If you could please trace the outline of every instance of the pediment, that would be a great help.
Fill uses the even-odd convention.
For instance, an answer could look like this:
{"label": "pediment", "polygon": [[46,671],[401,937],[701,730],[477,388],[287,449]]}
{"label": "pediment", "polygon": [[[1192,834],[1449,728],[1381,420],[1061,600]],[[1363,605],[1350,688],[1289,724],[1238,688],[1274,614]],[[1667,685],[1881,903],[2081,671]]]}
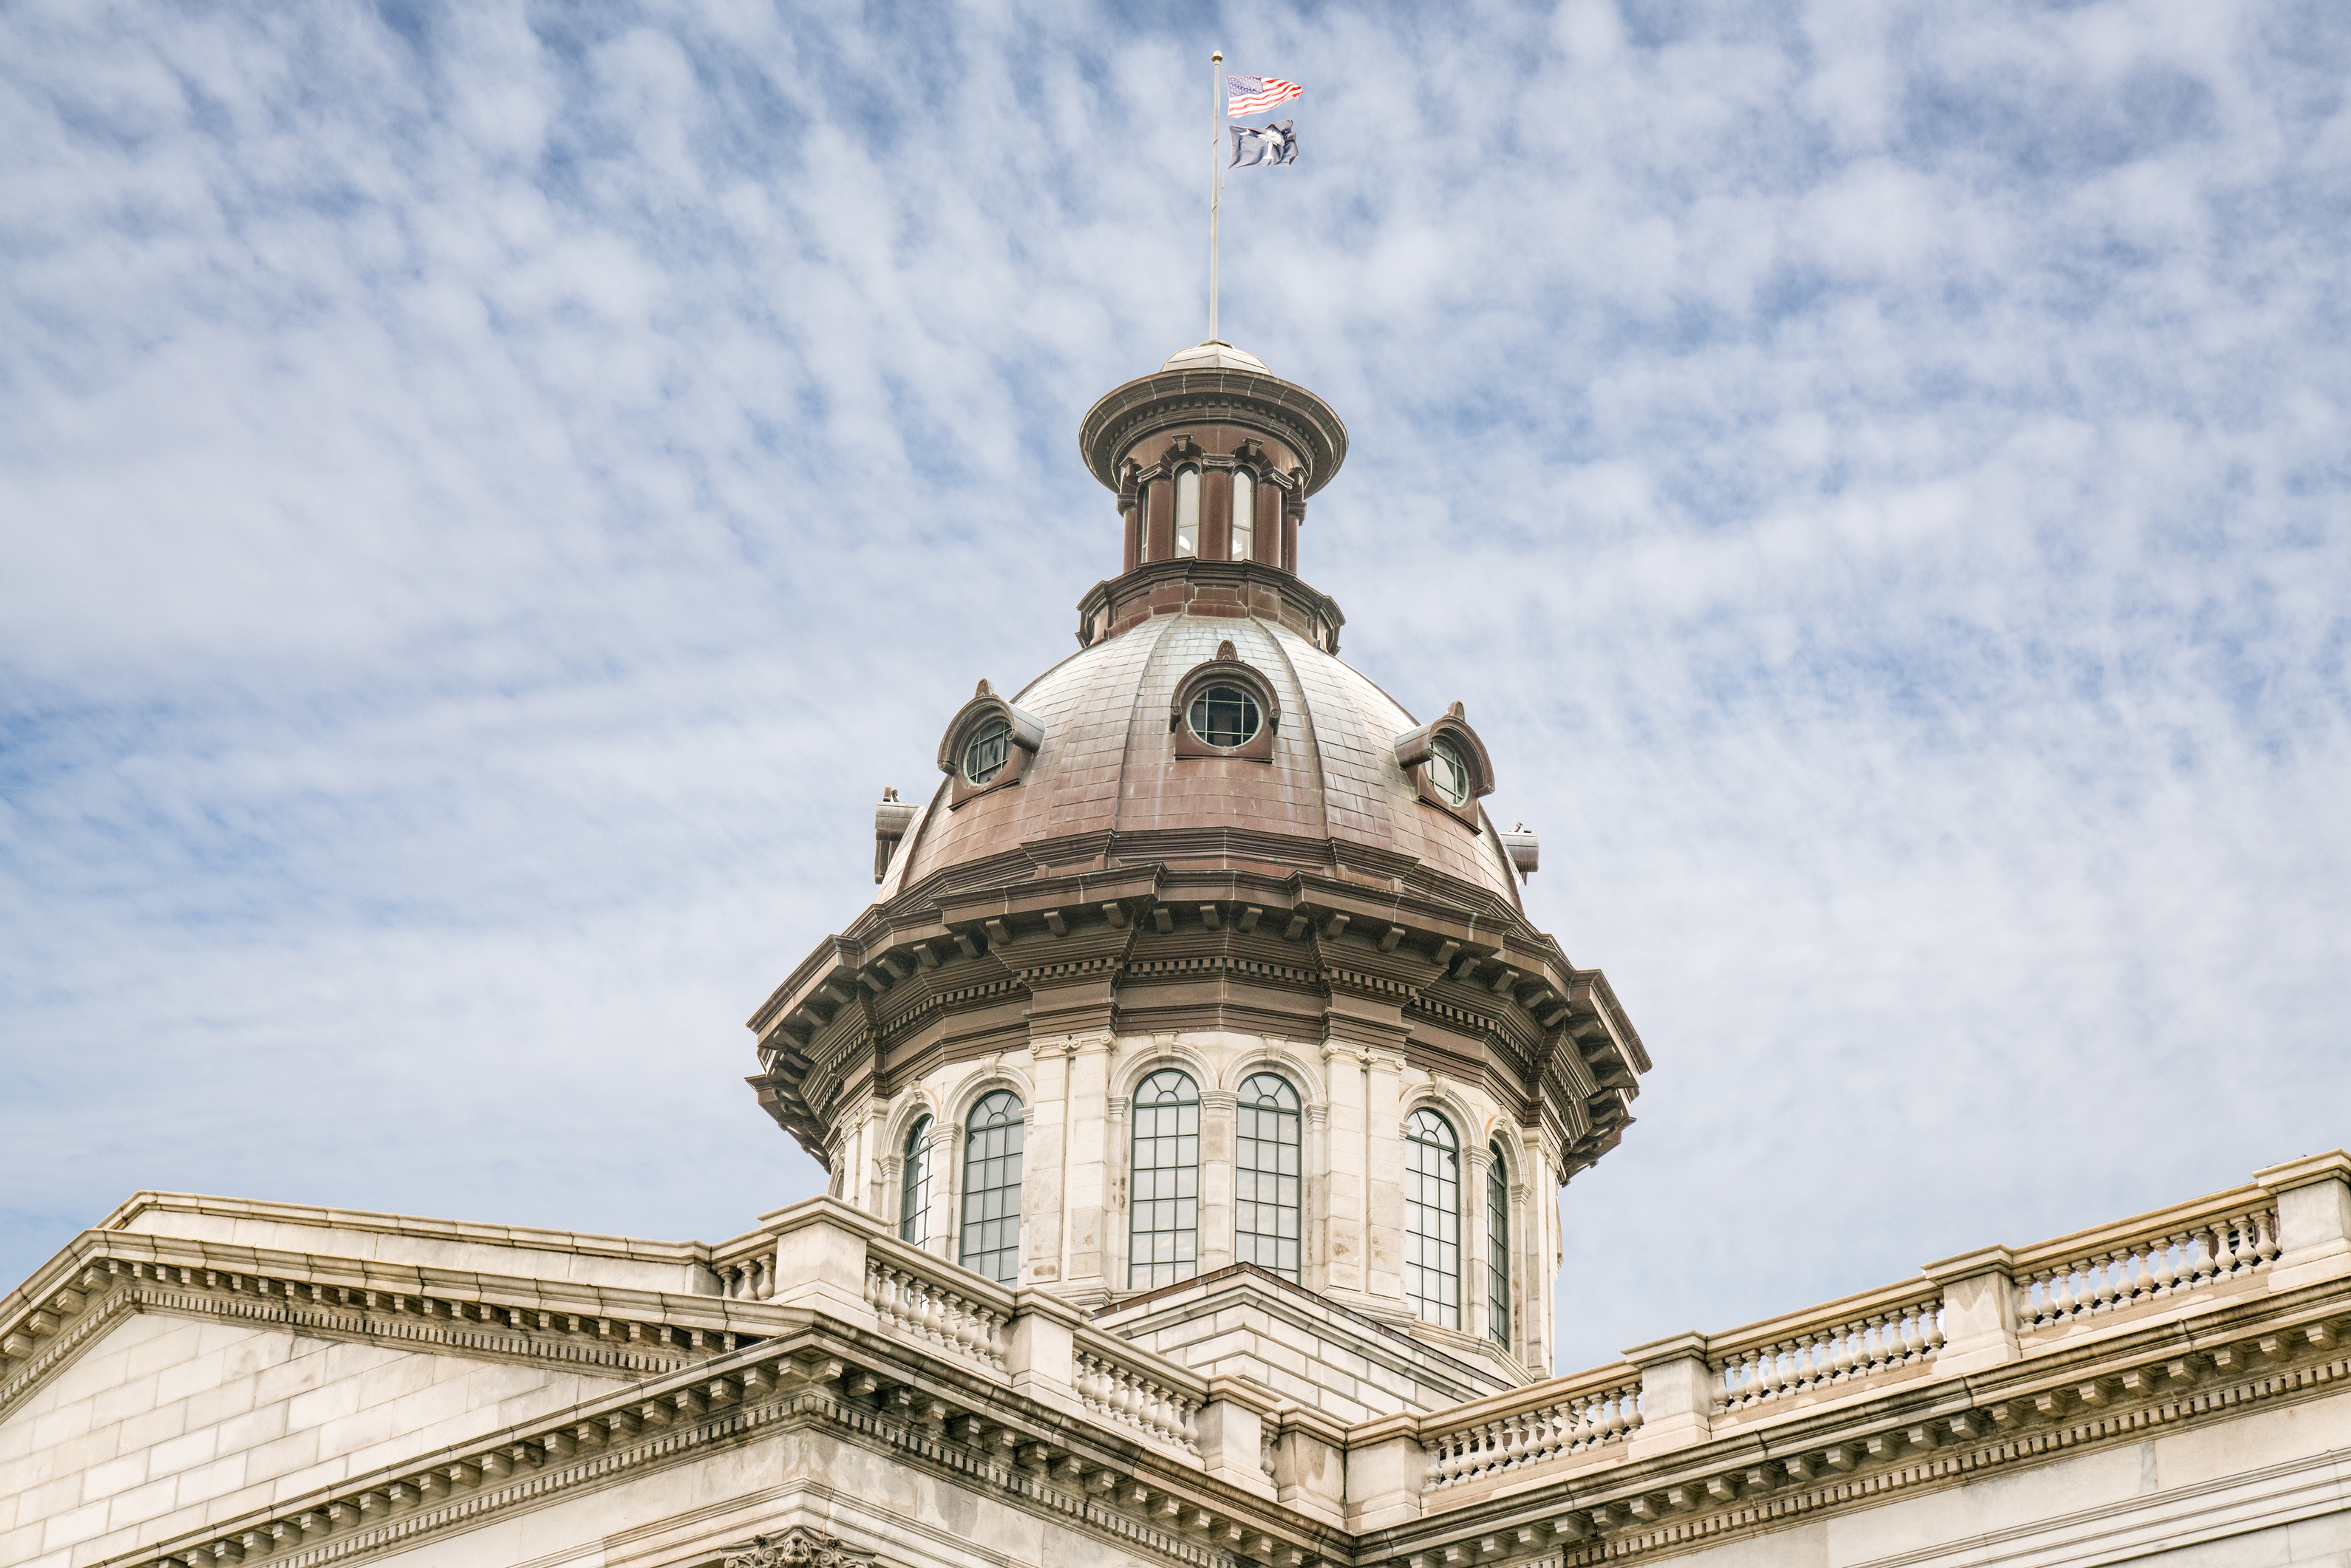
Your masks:
{"label": "pediment", "polygon": [[[256,1485],[322,1486],[496,1433],[518,1422],[632,1386],[627,1376],[465,1354],[460,1347],[403,1348],[359,1337],[320,1337],[287,1325],[129,1305],[99,1306],[79,1342],[0,1418],[0,1504],[20,1530],[106,1499],[108,1531],[82,1549],[99,1558],[135,1550],[160,1533],[248,1511]],[[87,1471],[89,1494],[61,1497],[32,1479]]]}

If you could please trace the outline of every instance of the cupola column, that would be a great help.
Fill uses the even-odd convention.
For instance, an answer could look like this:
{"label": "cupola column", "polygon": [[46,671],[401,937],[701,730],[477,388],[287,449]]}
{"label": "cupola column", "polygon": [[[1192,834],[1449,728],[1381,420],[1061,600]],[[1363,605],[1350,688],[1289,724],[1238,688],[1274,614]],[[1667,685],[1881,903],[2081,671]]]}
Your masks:
{"label": "cupola column", "polygon": [[1228,1265],[1234,1260],[1234,1176],[1237,1095],[1232,1090],[1201,1089],[1199,1272],[1206,1273]]}

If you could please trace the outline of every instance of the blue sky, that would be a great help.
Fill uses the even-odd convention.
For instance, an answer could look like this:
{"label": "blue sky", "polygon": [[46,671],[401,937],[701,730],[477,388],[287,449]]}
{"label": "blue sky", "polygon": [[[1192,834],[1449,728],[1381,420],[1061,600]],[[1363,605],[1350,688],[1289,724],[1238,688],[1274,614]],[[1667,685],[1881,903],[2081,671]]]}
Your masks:
{"label": "blue sky", "polygon": [[150,1186],[708,1240],[819,1186],[819,1173],[756,1109],[745,1018],[778,977],[870,896],[870,807],[883,784],[925,792],[939,728],[980,676],[1017,685],[1070,651],[1077,596],[1116,565],[1117,520],[1073,450],[1085,406],[1202,333],[1207,54],[1303,83],[1297,165],[1236,175],[1226,205],[1225,333],[1342,411],[1353,450],[1304,529],[1305,576],[1345,607],[1347,656],[1420,714],[1461,698],[1497,755],[1496,813],[1544,834],[1529,906],[1579,963],[1605,967],[1657,1059],[1623,1147],[1567,1191],[1566,1365],[1686,1328],[1717,1330],[1874,1284],[1981,1243],[2030,1241],[2241,1181],[2254,1167],[2351,1141],[2351,16],[2336,5],[1704,4],[1186,8],[774,6],[15,5],[0,15],[0,1273],[16,1279],[130,1192]]}

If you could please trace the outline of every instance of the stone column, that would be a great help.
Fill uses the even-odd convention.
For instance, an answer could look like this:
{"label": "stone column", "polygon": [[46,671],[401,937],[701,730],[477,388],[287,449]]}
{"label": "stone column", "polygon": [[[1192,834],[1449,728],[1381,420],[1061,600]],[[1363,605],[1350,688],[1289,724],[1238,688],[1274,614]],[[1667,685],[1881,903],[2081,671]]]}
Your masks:
{"label": "stone column", "polygon": [[1123,1291],[1128,1285],[1129,1225],[1129,1166],[1133,1148],[1127,1121],[1129,1101],[1127,1096],[1108,1096],[1106,1100],[1105,1145],[1106,1197],[1102,1211],[1103,1270],[1110,1290]]}
{"label": "stone column", "polygon": [[1202,1110],[1197,1248],[1201,1274],[1229,1265],[1234,1260],[1234,1167],[1236,1143],[1237,1093],[1232,1090],[1201,1089]]}
{"label": "stone column", "polygon": [[1402,1250],[1405,1217],[1403,1182],[1404,1155],[1401,1119],[1403,1060],[1400,1054],[1375,1049],[1368,1052],[1367,1095],[1364,1110],[1366,1155],[1366,1294],[1397,1310],[1405,1309],[1402,1271]]}
{"label": "stone column", "polygon": [[1069,1050],[1066,1040],[1036,1041],[1030,1048],[1037,1103],[1025,1108],[1026,1125],[1022,1169],[1020,1284],[1058,1288],[1061,1280],[1062,1243],[1063,1166]]}
{"label": "stone column", "polygon": [[1335,1041],[1324,1045],[1322,1052],[1330,1097],[1324,1207],[1318,1223],[1328,1290],[1362,1294],[1368,1287],[1365,1262],[1365,1104],[1367,1071],[1363,1051],[1353,1046]]}

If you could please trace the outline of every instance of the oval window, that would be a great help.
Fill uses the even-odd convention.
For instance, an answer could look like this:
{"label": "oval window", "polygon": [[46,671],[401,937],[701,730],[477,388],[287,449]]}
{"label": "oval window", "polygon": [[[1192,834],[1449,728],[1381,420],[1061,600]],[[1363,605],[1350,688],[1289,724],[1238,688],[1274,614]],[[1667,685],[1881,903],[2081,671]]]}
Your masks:
{"label": "oval window", "polygon": [[963,760],[965,778],[973,785],[986,784],[1002,770],[1008,759],[1010,742],[1010,726],[1004,718],[997,717],[987,721],[974,733],[966,748]]}
{"label": "oval window", "polygon": [[1450,804],[1458,807],[1466,803],[1469,797],[1470,774],[1461,755],[1450,743],[1440,740],[1432,744],[1426,767],[1430,780],[1439,794]]}
{"label": "oval window", "polygon": [[1236,747],[1256,737],[1263,719],[1257,699],[1244,688],[1235,685],[1218,684],[1206,686],[1195,696],[1188,709],[1188,721],[1193,733],[1206,745],[1220,747]]}

